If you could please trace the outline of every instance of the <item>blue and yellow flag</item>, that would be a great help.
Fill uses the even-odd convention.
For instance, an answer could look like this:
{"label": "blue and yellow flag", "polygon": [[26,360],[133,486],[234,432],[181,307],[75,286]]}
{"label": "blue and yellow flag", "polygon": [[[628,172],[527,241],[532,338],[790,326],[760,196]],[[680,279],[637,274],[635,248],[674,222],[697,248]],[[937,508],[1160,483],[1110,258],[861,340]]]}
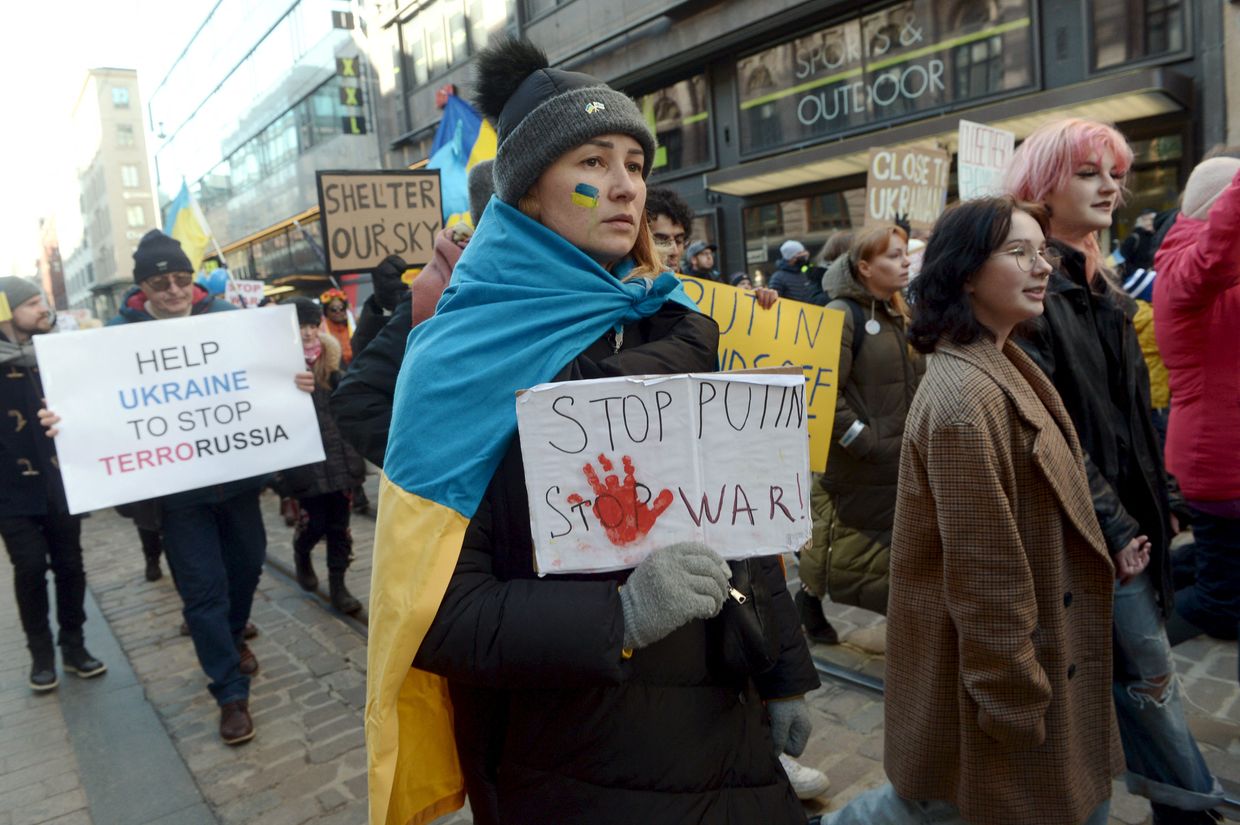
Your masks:
{"label": "blue and yellow flag", "polygon": [[611,274],[560,236],[493,197],[486,211],[489,216],[463,252],[435,314],[411,333],[395,393],[392,424],[381,483],[371,584],[366,724],[371,825],[416,825],[461,807],[465,792],[453,738],[452,711],[444,678],[410,667],[436,614],[457,563],[465,530],[516,431],[515,391],[554,379],[561,369],[608,330],[654,314],[669,299],[697,310],[675,277],[668,272],[653,280],[621,281],[632,263],[620,263]]}
{"label": "blue and yellow flag", "polygon": [[201,269],[204,254],[212,236],[206,220],[198,204],[192,197],[184,180],[177,196],[169,205],[165,214],[164,225],[164,232],[179,242],[193,267],[195,273]]}
{"label": "blue and yellow flag", "polygon": [[495,131],[492,126],[465,101],[455,95],[448,95],[444,113],[433,142],[427,168],[440,170],[443,209],[447,227],[461,221],[469,222],[468,172],[479,162],[495,158],[497,144]]}

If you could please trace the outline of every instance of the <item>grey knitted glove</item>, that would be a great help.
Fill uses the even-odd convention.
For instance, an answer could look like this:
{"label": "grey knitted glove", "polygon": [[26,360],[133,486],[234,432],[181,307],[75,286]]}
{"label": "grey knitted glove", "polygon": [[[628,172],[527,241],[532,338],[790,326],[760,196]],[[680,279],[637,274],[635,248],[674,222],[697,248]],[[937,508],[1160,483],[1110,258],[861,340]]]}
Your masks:
{"label": "grey knitted glove", "polygon": [[657,549],[639,564],[619,591],[624,621],[624,647],[631,649],[646,647],[692,620],[709,618],[718,614],[728,594],[729,584],[726,563],[713,551],[704,545],[695,543],[679,543]]}
{"label": "grey knitted glove", "polygon": [[812,728],[812,722],[806,701],[801,697],[790,699],[769,701],[766,706],[770,719],[775,756],[785,753],[794,757],[802,754],[808,742]]}

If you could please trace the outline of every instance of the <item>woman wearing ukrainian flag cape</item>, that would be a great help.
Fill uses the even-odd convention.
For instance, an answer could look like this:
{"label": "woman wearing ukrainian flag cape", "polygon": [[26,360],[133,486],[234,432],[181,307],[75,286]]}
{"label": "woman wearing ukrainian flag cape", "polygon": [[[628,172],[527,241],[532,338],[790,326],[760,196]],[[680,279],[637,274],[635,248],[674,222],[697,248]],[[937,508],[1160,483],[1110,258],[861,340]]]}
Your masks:
{"label": "woman wearing ukrainian flag cape", "polygon": [[755,569],[772,595],[770,620],[779,632],[775,665],[756,674],[725,666],[712,641],[729,584],[726,564],[703,545],[679,544],[657,549],[633,570],[597,575],[536,577],[513,392],[546,381],[715,370],[718,328],[698,312],[670,273],[661,273],[644,216],[645,185],[654,157],[654,138],[633,101],[587,75],[550,69],[543,53],[526,43],[506,40],[478,55],[477,103],[497,128],[499,144],[493,170],[496,191],[433,316],[411,334],[399,379],[381,489],[371,596],[367,712],[371,825],[425,823],[470,801],[475,823],[804,822],[805,816],[776,759],[778,752],[799,753],[810,730],[803,694],[818,685],[777,560],[760,560]]}

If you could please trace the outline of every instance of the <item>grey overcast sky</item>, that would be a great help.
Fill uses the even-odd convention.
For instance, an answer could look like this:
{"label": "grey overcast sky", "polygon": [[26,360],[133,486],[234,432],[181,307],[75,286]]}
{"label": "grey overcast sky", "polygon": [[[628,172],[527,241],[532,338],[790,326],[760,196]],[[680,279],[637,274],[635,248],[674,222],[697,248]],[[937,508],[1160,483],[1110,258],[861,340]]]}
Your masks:
{"label": "grey overcast sky", "polygon": [[143,102],[214,4],[213,0],[63,0],[56,2],[11,3],[6,6],[4,26],[0,26],[0,49],[13,92],[5,128],[0,133],[0,148],[4,169],[4,197],[0,198],[0,275],[33,275],[38,251],[38,219],[51,213],[63,187],[73,171],[68,141],[69,116],[88,69],[103,66],[138,69]]}

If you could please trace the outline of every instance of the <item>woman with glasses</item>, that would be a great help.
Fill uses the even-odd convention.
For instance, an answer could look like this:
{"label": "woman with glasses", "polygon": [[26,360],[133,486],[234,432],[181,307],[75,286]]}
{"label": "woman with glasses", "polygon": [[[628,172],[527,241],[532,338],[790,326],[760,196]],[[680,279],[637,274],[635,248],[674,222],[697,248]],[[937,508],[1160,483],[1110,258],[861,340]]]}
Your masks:
{"label": "woman with glasses", "polygon": [[824,820],[829,825],[888,823],[999,825],[1101,825],[1107,821],[1112,777],[1121,766],[1111,699],[1111,564],[1090,505],[1088,482],[1073,425],[1051,382],[1015,343],[1025,324],[1043,313],[1051,267],[1045,245],[1046,214],[1038,207],[1005,197],[967,201],[948,210],[935,225],[920,274],[910,289],[914,313],[908,336],[918,351],[933,354],[905,424],[892,544],[885,705],[884,765],[891,784],[864,794]]}
{"label": "woman with glasses", "polygon": [[1113,212],[1123,203],[1125,179],[1134,156],[1124,137],[1109,125],[1079,118],[1049,122],[1033,132],[1015,153],[1005,186],[1017,198],[1043,204],[1049,210],[1051,245],[1063,256],[1048,284],[1044,313],[1022,345],[1054,383],[1077,429],[1086,458],[1094,507],[1116,569],[1114,627],[1116,665],[1114,694],[1128,769],[1128,789],[1152,800],[1155,825],[1217,822],[1210,808],[1222,800],[1221,790],[1206,766],[1186,722],[1165,625],[1175,603],[1168,549],[1172,535],[1166,480],[1158,437],[1151,419],[1148,371],[1132,321],[1136,308],[1103,261],[1097,233],[1111,226]]}

